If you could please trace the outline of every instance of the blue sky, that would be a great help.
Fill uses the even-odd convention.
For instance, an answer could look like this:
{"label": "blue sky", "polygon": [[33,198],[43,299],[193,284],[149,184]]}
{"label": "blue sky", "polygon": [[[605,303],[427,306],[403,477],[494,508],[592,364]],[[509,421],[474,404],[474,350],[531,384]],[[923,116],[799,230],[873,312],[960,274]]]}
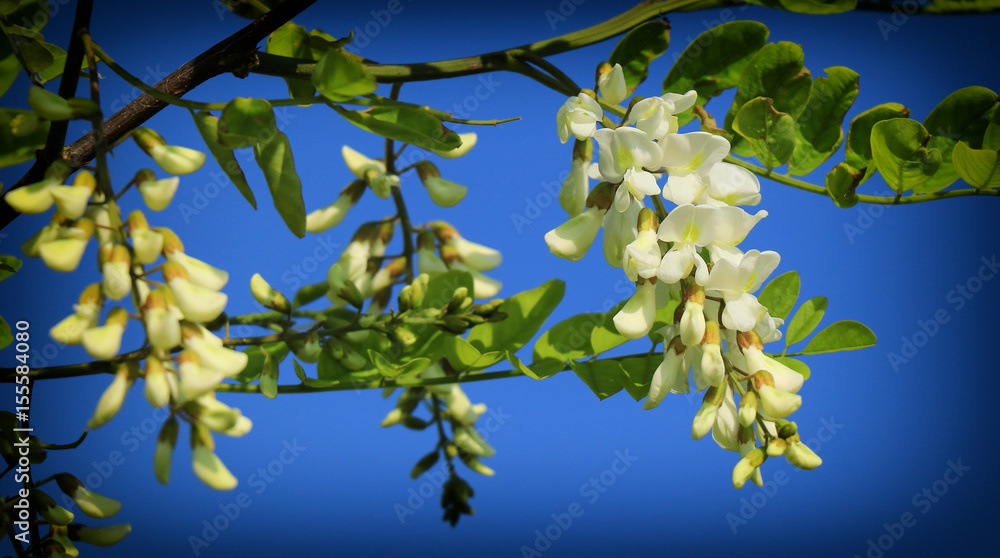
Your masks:
{"label": "blue sky", "polygon": [[[988,546],[1000,489],[992,476],[995,446],[993,390],[1000,387],[991,356],[1000,289],[993,276],[1000,232],[995,198],[965,198],[893,208],[862,206],[841,210],[822,197],[763,181],[761,207],[770,213],[741,246],[781,253],[779,272],[795,269],[803,276],[801,301],[820,294],[830,298],[825,323],[848,318],[866,322],[880,338],[874,349],[813,357],[796,420],[804,439],[814,439],[824,466],[804,473],[777,459],[764,464],[765,488],[733,489],[729,479],[736,458],[709,440],[690,440],[690,423],[701,397],[672,396],[649,412],[623,393],[601,402],[570,372],[539,382],[521,378],[465,385],[469,397],[490,407],[493,478],[462,474],[474,486],[476,514],[452,529],[441,521],[435,475],[409,480],[411,465],[434,446],[435,434],[378,426],[393,404],[375,391],[280,396],[274,401],[247,394],[222,397],[254,420],[254,429],[242,439],[218,439],[217,451],[241,483],[233,492],[215,492],[193,477],[184,448],[176,452],[172,484],[161,487],[151,474],[155,432],[162,418],[134,387],[120,414],[73,452],[52,453],[37,475],[67,470],[125,504],[117,520],[132,522],[133,534],[104,555],[193,556],[189,536],[205,538],[205,524],[227,525],[199,556],[261,555],[313,549],[346,555],[520,556],[524,545],[552,557],[664,551],[680,555],[706,554],[852,556],[981,555]],[[556,277],[566,280],[566,296],[549,323],[623,299],[623,273],[606,265],[598,249],[578,263],[551,256],[541,236],[566,218],[551,196],[569,166],[571,148],[558,142],[553,118],[564,97],[517,75],[498,74],[405,85],[401,99],[485,119],[521,116],[521,121],[477,130],[480,142],[468,156],[438,164],[444,177],[470,187],[465,201],[450,209],[434,207],[414,175],[403,176],[403,189],[414,221],[448,220],[467,238],[501,249],[506,260],[492,275],[503,282],[505,297]],[[1000,45],[997,16],[906,17],[867,12],[814,18],[752,7],[672,15],[672,45],[637,93],[654,96],[672,61],[697,34],[724,19],[756,19],[770,26],[770,40],[800,42],[813,75],[832,65],[849,66],[861,75],[860,94],[848,117],[879,103],[901,102],[920,120],[948,93],[970,84],[1000,90],[1000,79],[989,62]],[[256,271],[290,295],[297,281],[317,282],[360,223],[393,214],[391,204],[367,194],[341,226],[296,240],[269,205],[266,187],[248,152],[238,154],[261,204],[255,212],[212,164],[185,178],[170,208],[146,215],[154,225],[172,227],[185,242],[186,252],[230,272],[230,314],[254,310],[248,284]],[[405,1],[390,19],[377,15],[387,2],[314,6],[295,21],[340,36],[356,26],[370,39],[360,54],[384,62],[429,61],[514,46],[595,24],[629,8],[600,2],[468,3]],[[98,2],[92,27],[96,42],[135,74],[153,82],[246,23],[206,3],[187,1],[124,11]],[[375,157],[383,145],[321,107],[277,110],[279,126],[291,139],[308,209],[329,203],[351,178],[338,153],[343,143]],[[36,364],[81,362],[83,351],[49,344],[44,332],[69,312],[82,286],[98,277],[92,266],[58,277],[33,259],[4,284],[0,312],[8,321],[31,320]],[[66,442],[78,436],[109,380],[94,377],[36,384],[32,424],[45,441]],[[223,101],[240,94],[274,99],[287,94],[283,80],[225,76],[191,92],[192,100]],[[611,41],[551,58],[569,75],[586,84],[615,43]],[[148,122],[171,143],[198,148],[201,142],[185,110],[167,110]],[[122,144],[111,165],[119,185],[151,162],[133,144]],[[44,223],[42,217],[22,216],[2,232],[0,252],[11,253]],[[101,88],[106,110],[117,109],[137,93],[107,71]],[[70,6],[60,6],[47,31],[47,39],[62,42],[72,18]],[[894,368],[887,356],[913,342],[916,355]],[[24,78],[4,99],[5,106],[23,106]],[[863,186],[863,193],[886,195],[889,187],[877,176]],[[5,186],[20,177],[20,167],[0,170]],[[730,96],[709,102],[709,111],[721,116]],[[283,384],[295,381],[290,369],[282,369]]]}

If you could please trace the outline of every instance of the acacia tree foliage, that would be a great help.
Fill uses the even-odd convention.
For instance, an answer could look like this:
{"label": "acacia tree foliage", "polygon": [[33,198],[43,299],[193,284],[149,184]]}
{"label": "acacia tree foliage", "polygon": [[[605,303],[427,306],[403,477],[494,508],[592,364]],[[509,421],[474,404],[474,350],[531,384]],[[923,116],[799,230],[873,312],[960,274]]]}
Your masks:
{"label": "acacia tree foliage", "polygon": [[[789,316],[799,296],[799,275],[789,271],[764,283],[777,264],[778,254],[736,247],[767,212],[747,213],[760,199],[759,177],[828,197],[835,206],[918,203],[959,196],[996,196],[1000,180],[1000,119],[997,93],[982,87],[959,88],[919,121],[900,103],[877,104],[845,124],[844,117],[858,95],[859,74],[838,66],[817,77],[803,65],[803,50],[753,21],[729,22],[707,30],[682,53],[666,76],[648,76],[649,64],[670,47],[669,12],[727,5],[725,1],[668,0],[640,5],[593,27],[506,50],[433,63],[383,64],[352,54],[351,38],[292,23],[311,0],[229,3],[234,13],[255,20],[150,88],[115,61],[88,32],[91,2],[80,2],[65,50],[42,36],[44,2],[0,2],[5,41],[0,46],[0,89],[6,91],[19,74],[30,79],[29,110],[1,109],[0,164],[35,163],[3,196],[3,225],[17,217],[37,220],[39,231],[18,253],[0,256],[0,281],[29,264],[72,273],[92,242],[96,247],[100,281],[83,287],[77,304],[48,333],[59,342],[83,345],[93,361],[43,368],[22,364],[0,370],[0,377],[29,399],[33,382],[100,373],[113,377],[88,426],[95,429],[114,417],[128,391],[141,388],[152,406],[168,409],[153,456],[156,479],[169,483],[173,451],[183,430],[189,435],[194,472],[208,485],[226,491],[237,483],[214,450],[213,433],[239,437],[253,427],[250,419],[215,398],[217,392],[288,394],[376,388],[399,394],[383,425],[437,430],[438,443],[412,467],[415,479],[443,458],[450,476],[441,494],[444,519],[454,524],[471,510],[473,491],[457,464],[484,475],[494,473],[483,461],[495,452],[474,427],[485,406],[471,403],[460,384],[523,375],[540,380],[571,369],[601,400],[623,390],[652,409],[669,393],[705,392],[691,431],[737,453],[732,483],[761,482],[759,466],[781,456],[797,467],[815,469],[822,460],[801,442],[790,416],[803,403],[797,392],[811,371],[801,356],[874,346],[875,334],[857,321],[839,321],[820,328],[827,299],[816,295]],[[635,283],[635,294],[606,312],[576,315],[536,335],[563,295],[563,282],[552,278],[534,289],[498,299],[499,284],[484,273],[500,264],[500,254],[430,215],[409,215],[402,185],[419,180],[440,207],[460,204],[467,188],[443,178],[438,167],[473,148],[477,134],[452,131],[457,126],[503,125],[504,120],[470,120],[404,99],[403,83],[497,71],[518,72],[569,98],[555,116],[561,141],[572,143],[572,166],[559,198],[570,219],[544,237],[554,255],[576,261],[587,252],[601,228],[603,256]],[[228,273],[186,253],[181,237],[156,223],[155,212],[169,205],[184,176],[205,164],[219,166],[254,209],[269,199],[291,232],[300,237],[335,227],[368,190],[394,207],[394,216],[362,224],[323,281],[285,294],[268,285],[264,263],[248,293],[267,311],[241,315],[226,314]],[[47,451],[72,450],[85,438],[65,445],[23,436],[28,417],[4,411],[0,416],[0,451],[19,485],[4,501],[2,522],[18,555],[76,555],[75,542],[112,545],[130,532],[127,524],[84,526],[52,496],[59,490],[92,519],[116,515],[121,504],[89,490],[68,470],[40,475]],[[342,155],[355,177],[326,208],[306,209],[289,139],[275,125],[274,106],[333,110],[348,123],[385,139],[383,152],[363,154],[345,146]],[[287,99],[234,98],[211,102],[184,100],[182,95],[213,76],[253,72],[286,81]],[[546,57],[620,36],[606,60],[599,60],[593,90],[582,87]],[[192,121],[205,145],[177,146],[142,124],[164,107]],[[115,115],[105,115],[97,73],[101,66],[145,93]],[[887,2],[760,0],[761,5],[810,14],[893,8]],[[139,147],[160,170],[144,169],[132,177],[115,176],[109,152]],[[237,149],[252,149],[267,187],[249,183],[235,155]],[[991,11],[993,3],[942,1],[921,6],[925,12]],[[0,320],[0,347],[29,341],[25,327]],[[890,198],[865,194],[863,186],[878,171],[896,194]],[[662,96],[643,99],[632,93],[644,79],[662,79]],[[89,120],[93,131],[67,146],[67,121]],[[401,167],[400,154],[405,147],[424,149],[428,158]],[[799,179],[834,158],[823,185]],[[141,328],[143,342],[133,348],[121,346],[126,327]],[[734,88],[731,106],[710,108],[709,100]],[[232,325],[254,326],[259,334],[232,338]],[[385,255],[392,237],[401,238],[402,254]],[[634,354],[604,354],[628,343]],[[535,339],[530,354],[515,355]]]}

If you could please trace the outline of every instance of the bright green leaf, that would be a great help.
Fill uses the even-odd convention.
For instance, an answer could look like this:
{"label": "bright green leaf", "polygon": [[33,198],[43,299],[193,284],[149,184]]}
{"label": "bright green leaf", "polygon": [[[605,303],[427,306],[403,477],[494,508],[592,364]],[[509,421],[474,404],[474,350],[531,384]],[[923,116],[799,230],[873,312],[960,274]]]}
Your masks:
{"label": "bright green leaf", "polygon": [[832,169],[827,174],[825,178],[825,185],[828,193],[838,207],[844,208],[848,208],[852,207],[858,203],[858,197],[856,193],[856,189],[860,183],[864,174],[854,169],[846,163],[839,163]]}
{"label": "bright green leaf", "polygon": [[958,179],[959,175],[954,167],[952,160],[953,150],[956,144],[961,141],[967,142],[973,149],[981,149],[985,132],[997,107],[997,94],[986,87],[973,86],[960,89],[947,96],[930,112],[924,121],[924,126],[931,137],[926,147],[940,150],[942,157],[941,165],[933,175],[918,188],[914,188],[914,193],[931,193],[949,186]]}
{"label": "bright green leaf", "polygon": [[827,305],[827,298],[822,296],[818,296],[805,301],[789,322],[786,331],[786,348],[804,339],[817,327],[825,313]]}
{"label": "bright green leaf", "polygon": [[259,382],[259,387],[262,394],[269,399],[274,399],[278,392],[277,387],[277,383],[279,372],[279,367],[278,363],[268,355],[265,355],[265,359]]}
{"label": "bright green leaf", "polygon": [[668,48],[670,36],[670,26],[667,22],[659,20],[651,20],[634,27],[621,39],[612,52],[608,60],[611,65],[620,64],[622,68],[629,94],[633,92],[638,84],[642,83],[648,75],[648,67],[653,60],[663,54]]}
{"label": "bright green leaf", "polygon": [[442,308],[448,304],[456,290],[463,287],[471,294],[473,291],[473,280],[470,274],[466,271],[454,270],[450,270],[446,272],[438,274],[430,278],[424,298],[421,304],[421,308]]}
{"label": "bright green leaf", "polygon": [[953,164],[958,175],[968,184],[978,189],[988,189],[1000,187],[1000,151],[988,149],[973,149],[965,142],[960,142],[954,146],[953,157]]}
{"label": "bright green leaf", "polygon": [[234,379],[242,383],[248,383],[260,377],[264,368],[265,361],[269,359],[278,364],[287,356],[289,349],[285,342],[281,341],[260,345],[251,346],[241,351],[248,355],[248,361],[246,366],[243,371],[234,376]]}
{"label": "bright green leaf", "polygon": [[811,371],[808,365],[800,360],[794,358],[781,356],[773,356],[774,360],[784,365],[801,374],[804,380],[808,380],[811,374]]}
{"label": "bright green leaf", "polygon": [[455,369],[459,371],[463,371],[469,368],[478,361],[482,355],[479,350],[463,338],[453,335],[448,335],[442,342],[444,356]]}
{"label": "bright green leaf", "polygon": [[339,48],[327,50],[317,62],[312,74],[312,84],[319,93],[332,101],[344,101],[354,97],[372,93],[378,87],[374,76],[367,73],[357,57]]}
{"label": "bright green leaf", "polygon": [[[735,97],[725,117],[724,128],[728,131],[733,131],[733,123],[744,104],[758,97],[772,99],[774,111],[788,114],[794,121],[805,109],[812,85],[812,78],[808,70],[803,66],[804,58],[801,46],[790,42],[780,42],[766,45],[757,52],[746,67],[740,78]],[[748,144],[735,136],[732,143],[733,152],[739,155],[748,156],[754,153]]]}
{"label": "bright green leaf", "polygon": [[911,189],[915,192],[922,191],[921,187],[940,167],[942,159],[941,150],[925,148],[930,136],[922,125],[914,120],[903,118],[896,118],[878,122],[872,127],[871,146],[873,160],[888,185],[899,193]]}
{"label": "bright green leaf", "polygon": [[295,170],[291,149],[287,136],[278,130],[275,136],[266,143],[259,143],[254,146],[255,159],[263,172],[272,196],[274,205],[288,227],[298,237],[303,237],[305,233],[305,221],[306,214],[301,191],[301,182]]}
{"label": "bright green leaf", "polygon": [[478,325],[469,330],[468,341],[481,352],[494,350],[501,351],[508,350],[512,352],[516,351],[530,340],[562,299],[566,287],[562,280],[553,279],[532,290],[522,292],[508,298],[498,307],[498,311],[504,313],[508,316],[500,322],[491,322]]}
{"label": "bright green leaf", "polygon": [[641,357],[633,357],[625,358],[619,361],[619,366],[622,377],[622,383],[627,392],[637,401],[647,396],[653,374],[664,358],[660,352],[652,355]]}
{"label": "bright green leaf", "polygon": [[583,362],[570,361],[570,366],[579,378],[602,400],[618,392],[623,388],[622,373],[618,361],[609,359]]}
{"label": "bright green leaf", "polygon": [[0,167],[17,164],[34,158],[36,151],[44,146],[48,132],[49,125],[47,121],[40,122],[37,128],[31,133],[25,137],[14,137],[10,123],[12,119],[21,115],[29,115],[31,111],[11,109],[0,109]]}
{"label": "bright green leaf", "polygon": [[549,358],[562,361],[579,359],[594,353],[590,341],[592,331],[602,323],[604,318],[604,313],[589,313],[574,316],[560,322],[542,334],[535,343],[532,356],[534,363]]}
{"label": "bright green leaf", "polygon": [[859,82],[859,75],[851,69],[837,66],[825,69],[827,77],[816,78],[810,91],[806,110],[795,120],[795,149],[789,162],[789,173],[795,175],[806,175],[814,170],[838,149],[844,137],[842,121],[858,94]]}
{"label": "bright green leaf", "polygon": [[995,110],[989,124],[984,134],[982,145],[982,149],[1000,150],[1000,110]]}
{"label": "bright green leaf", "polygon": [[338,106],[332,106],[336,112],[353,124],[372,133],[430,150],[441,151],[449,151],[461,145],[461,140],[458,134],[447,128],[435,117],[425,110],[402,106],[386,106],[373,107],[362,111],[349,110]]}
{"label": "bright green leaf", "polygon": [[219,119],[206,110],[193,114],[194,121],[199,132],[208,149],[226,175],[253,208],[257,208],[255,197],[247,182],[244,174],[234,154],[233,150],[220,144],[218,131]]}
{"label": "bright green leaf", "polygon": [[795,121],[788,114],[774,110],[772,99],[759,97],[746,102],[740,109],[731,127],[746,140],[756,157],[769,169],[787,162],[795,149]]}
{"label": "bright green leaf", "polygon": [[593,329],[591,333],[590,343],[594,354],[599,354],[618,346],[628,341],[629,339],[619,334],[613,322],[613,318],[617,313],[627,302],[627,300],[620,302],[605,314],[602,323]]}
{"label": "bright green leaf", "polygon": [[[268,37],[266,45],[266,53],[295,58],[312,59],[312,53],[307,43],[308,34],[304,27],[289,21],[277,29]],[[309,79],[301,78],[285,78],[290,97],[310,97],[314,95],[315,89]]]}
{"label": "bright green leaf", "polygon": [[267,100],[254,98],[236,98],[227,103],[217,124],[218,138],[218,144],[234,149],[249,147],[264,143],[268,143],[277,132],[273,109]]}
{"label": "bright green leaf", "polygon": [[22,261],[16,257],[11,255],[0,255],[0,281],[2,281],[18,271],[22,265]]}
{"label": "bright green leaf", "polygon": [[565,369],[566,364],[562,361],[549,359],[533,362],[530,368],[523,364],[521,360],[509,351],[504,354],[509,362],[518,370],[524,374],[536,380],[546,379]]}
{"label": "bright green leaf", "polygon": [[847,134],[845,146],[845,162],[855,169],[860,170],[864,169],[865,173],[859,184],[871,177],[877,169],[873,163],[871,145],[871,129],[877,122],[894,118],[907,118],[910,114],[909,108],[897,103],[887,103],[876,106],[861,113],[852,120]]}
{"label": "bright green leaf", "polygon": [[763,289],[757,298],[760,303],[767,308],[772,317],[783,319],[787,317],[797,300],[800,289],[800,280],[799,273],[793,270],[784,273],[772,279]]}
{"label": "bright green leaf", "polygon": [[833,323],[816,334],[805,347],[801,354],[812,354],[859,349],[876,345],[876,336],[867,326],[855,321],[845,320]]}
{"label": "bright green leaf", "polygon": [[[754,21],[733,21],[708,29],[693,40],[676,61],[663,82],[663,93],[669,92],[683,94],[692,89],[697,91],[698,97],[696,104],[703,105],[709,99],[727,89],[738,86],[740,77],[751,58],[765,45],[768,35],[768,29],[764,24]],[[690,111],[677,116],[682,126],[696,117]]]}

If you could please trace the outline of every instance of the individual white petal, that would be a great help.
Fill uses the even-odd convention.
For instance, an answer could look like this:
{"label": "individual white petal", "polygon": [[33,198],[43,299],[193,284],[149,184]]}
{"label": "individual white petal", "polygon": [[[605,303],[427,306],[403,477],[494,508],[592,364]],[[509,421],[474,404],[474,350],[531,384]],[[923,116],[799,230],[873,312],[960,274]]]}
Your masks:
{"label": "individual white petal", "polygon": [[131,278],[129,272],[129,266],[128,262],[120,261],[107,261],[102,267],[102,275],[103,273],[102,285],[104,294],[109,298],[113,300],[120,300],[131,293]]}
{"label": "individual white petal", "polygon": [[166,255],[167,260],[179,264],[184,268],[188,275],[188,280],[193,284],[212,290],[217,291],[223,288],[227,282],[229,277],[227,272],[210,265],[205,262],[179,251],[174,251]]}
{"label": "individual white petal", "polygon": [[162,250],[163,242],[163,237],[159,232],[149,229],[135,229],[130,232],[136,257],[142,264],[149,264],[155,261]]}
{"label": "individual white petal", "polygon": [[627,123],[646,133],[651,139],[658,140],[670,132],[676,129],[676,118],[671,115],[668,110],[670,106],[659,97],[648,97],[634,104],[630,110]]}
{"label": "individual white petal", "polygon": [[676,283],[689,275],[694,268],[696,260],[702,257],[697,254],[693,244],[677,243],[663,256],[658,269],[658,277],[663,281],[670,283]]}
{"label": "individual white petal", "polygon": [[79,218],[85,211],[93,190],[84,186],[56,186],[50,190],[52,198],[60,213],[67,218],[73,220]]}
{"label": "individual white petal", "polygon": [[613,321],[616,328],[619,333],[629,339],[637,339],[647,335],[652,327],[655,316],[656,307],[655,302],[655,282],[645,282],[637,286],[636,291],[621,310],[614,316]]}
{"label": "individual white petal", "polygon": [[178,307],[186,319],[196,322],[208,322],[213,320],[221,314],[227,302],[227,296],[223,293],[194,284],[186,279],[178,277],[168,282]]}
{"label": "individual white petal", "polygon": [[188,360],[182,359],[178,367],[178,372],[180,379],[179,397],[183,401],[191,401],[213,391],[218,384],[225,378],[224,374],[216,370],[202,367],[194,360]]}
{"label": "individual white petal", "polygon": [[161,168],[169,174],[178,175],[190,174],[200,169],[207,156],[202,152],[187,148],[173,145],[154,144],[149,147],[147,152]]}
{"label": "individual white petal", "polygon": [[624,167],[631,167],[636,169],[649,168],[653,169],[659,168],[661,160],[661,152],[659,146],[645,133],[640,130],[629,127],[621,127],[614,130],[617,151],[616,156],[621,159]]}
{"label": "individual white petal", "polygon": [[760,409],[764,415],[773,418],[784,418],[795,412],[801,405],[802,400],[801,396],[764,384],[760,386],[757,391],[760,396]]}
{"label": "individual white petal", "polygon": [[5,199],[9,205],[20,213],[31,214],[41,213],[48,210],[54,202],[53,191],[60,184],[56,181],[50,180],[46,180],[8,191],[4,196]]}
{"label": "individual white petal", "polygon": [[248,361],[248,354],[233,350],[216,344],[202,337],[191,337],[184,340],[184,346],[198,356],[201,367],[210,369],[221,373],[226,376],[232,376],[240,372],[245,368]]}
{"label": "individual white petal", "polygon": [[[645,171],[633,169],[628,169],[625,173],[623,179],[623,184],[634,197],[641,202],[646,195],[654,196],[660,195],[661,191],[653,174]],[[619,186],[619,190],[623,189]]]}
{"label": "individual white petal", "polygon": [[177,190],[179,183],[179,177],[173,176],[168,178],[152,181],[145,181],[138,184],[138,188],[147,206],[154,211],[160,211],[166,208],[170,203]]}
{"label": "individual white petal", "polygon": [[311,233],[320,233],[340,223],[344,219],[349,209],[354,205],[350,195],[340,195],[334,203],[314,211],[307,215],[306,220],[306,230]]}
{"label": "individual white petal", "polygon": [[147,366],[147,370],[144,379],[144,395],[151,405],[158,408],[167,404],[172,390],[168,378],[168,373],[162,364],[157,366]]}
{"label": "individual white petal", "polygon": [[598,94],[607,102],[613,104],[617,104],[623,101],[627,97],[628,93],[623,71],[622,67],[617,62],[610,71],[603,74],[598,78]]}
{"label": "individual white petal", "polygon": [[181,338],[181,332],[179,322],[167,308],[148,308],[145,312],[144,319],[147,337],[152,345],[156,348],[162,350],[167,351],[180,344]]}
{"label": "individual white petal", "polygon": [[757,176],[748,170],[731,163],[719,162],[712,166],[706,177],[708,185],[707,192],[709,197],[731,206],[742,205],[757,205],[760,200],[760,185]]}
{"label": "individual white petal", "polygon": [[678,376],[683,365],[683,355],[679,355],[671,347],[665,351],[663,359],[656,369],[650,383],[650,389],[643,405],[643,410],[647,410],[657,407],[665,396],[670,392],[677,382]]}
{"label": "individual white petal", "polygon": [[605,211],[594,206],[587,209],[558,227],[546,233],[544,239],[550,250],[556,256],[573,261],[577,261],[583,257],[593,242],[601,226]]}
{"label": "individual white petal", "polygon": [[761,305],[752,294],[740,292],[735,292],[736,296],[729,295],[731,291],[723,294],[726,303],[723,313],[723,325],[727,328],[736,331],[749,331],[754,328],[761,316],[766,312],[766,308]]}
{"label": "individual white petal", "polygon": [[805,444],[801,442],[789,443],[784,453],[785,458],[793,465],[801,469],[812,470],[822,464],[821,458],[810,448]]}
{"label": "individual white petal", "polygon": [[696,172],[703,175],[714,165],[723,159],[729,152],[730,144],[725,138],[705,132],[692,132],[684,134],[670,134],[661,142],[662,156],[662,163],[672,175],[681,175]]}
{"label": "individual white petal", "polygon": [[47,266],[51,269],[57,271],[72,272],[77,268],[87,246],[88,238],[63,238],[44,243],[39,246],[39,255]]}
{"label": "individual white petal", "polygon": [[698,96],[696,90],[691,90],[683,94],[671,93],[665,93],[662,97],[663,100],[671,104],[673,109],[672,113],[676,115],[689,109],[695,104]]}
{"label": "individual white petal", "polygon": [[369,158],[344,144],[342,147],[342,155],[345,162],[350,171],[358,178],[364,179],[369,171],[374,171],[381,174],[386,172],[385,164],[383,162],[374,160]]}
{"label": "individual white petal", "polygon": [[467,240],[460,236],[456,235],[448,240],[448,243],[452,245],[462,258],[465,265],[472,269],[480,271],[486,271],[496,268],[502,261],[502,255],[498,250],[473,242]]}
{"label": "individual white petal", "polygon": [[734,246],[742,241],[753,227],[763,218],[767,216],[768,212],[761,210],[752,216],[739,207],[726,206],[714,208],[716,215],[713,221],[712,242],[717,244]]}
{"label": "individual white petal", "polygon": [[616,157],[616,152],[617,144],[615,138],[615,131],[608,128],[602,128],[594,133],[594,138],[598,145],[598,169],[600,173],[600,178],[609,182],[616,183],[622,180],[626,168],[622,162]]}
{"label": "individual white petal", "polygon": [[775,388],[794,394],[798,392],[804,381],[805,377],[770,357],[763,354],[761,350],[752,346],[742,350],[746,361],[747,372],[753,374],[760,370],[766,370],[771,374]]}
{"label": "individual white petal", "polygon": [[669,213],[665,219],[660,223],[657,232],[657,237],[664,242],[682,242],[687,243],[692,241],[697,238],[697,233],[694,227],[695,211],[695,206],[688,204],[684,204],[677,207]]}
{"label": "individual white petal", "polygon": [[442,207],[452,207],[461,201],[467,193],[467,188],[464,186],[439,177],[428,176],[423,182],[433,202]]}
{"label": "individual white petal", "polygon": [[96,359],[108,359],[118,354],[121,346],[121,342],[124,331],[124,327],[117,323],[111,323],[103,326],[90,328],[83,333],[81,339],[84,347],[89,354]]}
{"label": "individual white petal", "polygon": [[747,292],[752,292],[756,291],[780,263],[780,257],[778,253],[773,251],[768,251],[760,252],[756,250],[751,250],[744,255],[744,259],[741,263],[741,268],[745,270],[749,270],[743,290]]}

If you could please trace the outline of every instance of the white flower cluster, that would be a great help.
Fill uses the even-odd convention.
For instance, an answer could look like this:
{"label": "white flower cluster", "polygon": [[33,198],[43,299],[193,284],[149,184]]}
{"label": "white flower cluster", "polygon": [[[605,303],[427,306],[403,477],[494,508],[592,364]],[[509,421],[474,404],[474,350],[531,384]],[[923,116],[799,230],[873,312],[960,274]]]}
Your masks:
{"label": "white flower cluster", "polygon": [[[704,404],[695,418],[692,433],[697,440],[711,431],[719,446],[745,456],[734,473],[734,484],[740,488],[749,477],[759,483],[760,452],[754,453],[758,440],[767,447],[766,455],[785,454],[792,463],[805,468],[818,467],[819,459],[795,438],[779,438],[778,427],[800,406],[803,376],[762,353],[762,343],[779,339],[782,320],[772,317],[753,294],[780,262],[774,251],[742,250],[737,246],[767,211],[749,214],[739,205],[755,205],[761,200],[756,175],[724,160],[731,148],[726,138],[703,132],[678,133],[678,114],[692,107],[698,95],[693,90],[683,95],[669,93],[632,103],[622,126],[597,129],[597,122],[608,122],[596,98],[586,91],[567,100],[556,116],[560,140],[576,139],[573,168],[559,197],[572,218],[544,236],[553,254],[574,261],[582,258],[603,227],[604,255],[610,265],[621,268],[636,285],[636,292],[613,318],[619,334],[634,340],[650,334],[658,310],[679,299],[673,322],[654,333],[663,340],[664,357],[653,376],[644,409],[655,408],[667,394],[689,392],[689,372],[697,391],[707,390]],[[623,79],[617,66],[599,79],[601,99],[609,103],[623,100]],[[645,206],[646,196],[661,196],[676,206],[664,216]],[[590,164],[591,138],[597,141],[598,162]],[[589,177],[603,181],[590,192]],[[737,408],[735,392],[742,396]],[[667,177],[661,188],[659,177]]]}
{"label": "white flower cluster", "polygon": [[[142,323],[149,349],[142,371],[137,360],[121,362],[87,426],[97,428],[115,416],[135,378],[144,378],[146,399],[155,407],[168,406],[192,419],[193,469],[205,483],[219,489],[233,488],[237,482],[213,452],[210,430],[230,436],[243,436],[253,425],[247,417],[215,399],[214,388],[226,378],[241,372],[247,365],[248,355],[228,348],[202,324],[215,320],[226,307],[227,296],[220,291],[228,281],[228,273],[186,254],[180,238],[168,228],[151,228],[142,210],[134,210],[123,220],[116,202],[97,189],[95,176],[81,169],[71,185],[63,185],[70,169],[59,162],[51,166],[43,181],[7,192],[4,199],[21,213],[41,213],[56,207],[49,224],[22,245],[25,255],[40,257],[52,270],[70,272],[78,268],[91,238],[96,239],[100,282],[89,285],[80,296],[72,314],[51,328],[50,337],[63,344],[80,345],[95,359],[111,359],[120,353],[125,330],[131,318]],[[140,127],[132,137],[163,169],[175,175],[195,172],[204,162],[205,154],[187,148],[167,145],[155,131]],[[159,212],[169,204],[180,182],[177,176],[159,180],[150,169],[143,169],[132,179],[149,209]],[[169,479],[170,453],[159,446],[174,448],[177,433],[174,427],[172,437],[159,437],[155,474],[164,484]],[[99,320],[107,300],[120,301],[130,296],[138,316],[132,316],[122,305],[108,309],[102,325]],[[146,266],[160,268],[164,282],[152,281]]]}

